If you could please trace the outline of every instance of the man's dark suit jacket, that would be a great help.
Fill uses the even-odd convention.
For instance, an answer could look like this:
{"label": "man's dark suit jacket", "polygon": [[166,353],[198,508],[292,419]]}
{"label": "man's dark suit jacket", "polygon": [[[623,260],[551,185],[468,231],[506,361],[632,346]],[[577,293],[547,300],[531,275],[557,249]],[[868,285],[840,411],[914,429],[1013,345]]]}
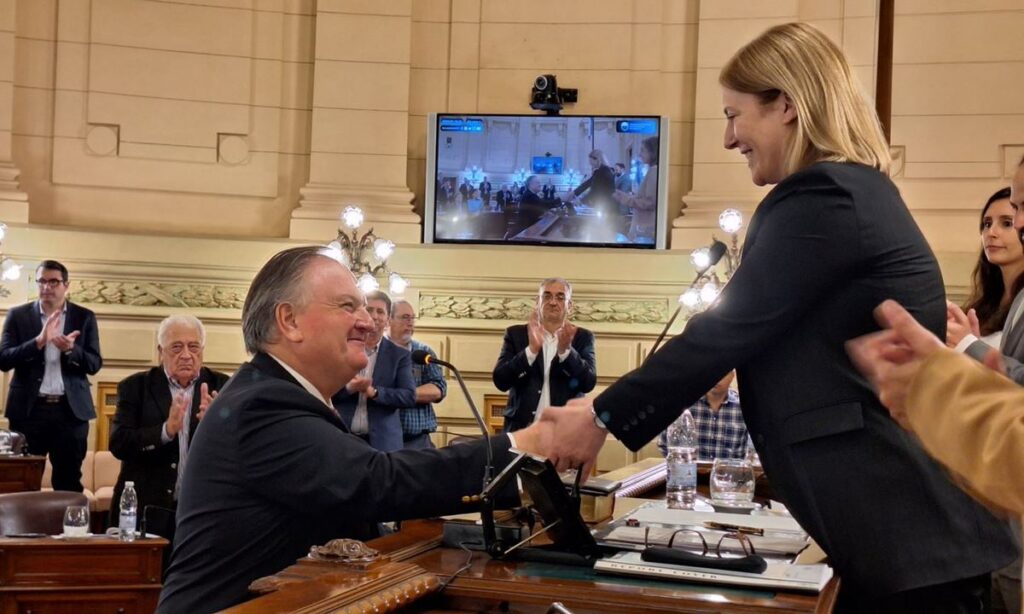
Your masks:
{"label": "man's dark suit jacket", "polygon": [[[191,447],[179,500],[177,538],[158,610],[165,614],[213,612],[248,599],[247,584],[260,577],[278,572],[309,552],[309,547],[337,538],[365,539],[374,535],[375,523],[469,511],[460,498],[479,493],[487,453],[483,441],[435,449],[381,453],[350,433],[344,423],[320,400],[309,393],[270,356],[260,353],[238,370],[211,405]],[[504,467],[511,459],[508,437],[496,437],[490,442],[497,467]],[[503,492],[502,505],[518,502],[512,484]]]}
{"label": "man's dark suit jacket", "polygon": [[[116,525],[120,498],[125,481],[134,481],[141,514],[146,505],[155,505],[175,510],[174,489],[177,479],[177,465],[179,458],[179,446],[177,435],[165,445],[161,439],[163,424],[167,420],[172,400],[167,375],[162,366],[128,376],[118,384],[118,401],[110,435],[109,449],[122,463],[111,505],[111,522]],[[228,379],[228,375],[203,367],[194,385],[190,417],[190,443],[199,423],[197,416],[201,399],[200,388],[205,382],[210,392],[219,391]]]}
{"label": "man's dark suit jacket", "polygon": [[[378,393],[376,398],[367,400],[367,409],[369,428],[369,442],[376,450],[387,452],[403,449],[403,442],[400,409],[415,406],[415,380],[412,373],[411,353],[397,346],[387,338],[382,338],[378,347],[378,353],[373,373],[372,382]],[[360,393],[351,393],[342,388],[331,400],[347,424],[351,425]]]}
{"label": "man's dark suit jacket", "polygon": [[[543,385],[543,352],[539,353],[531,366],[528,361],[525,351],[529,344],[526,324],[512,326],[506,329],[502,349],[492,375],[493,382],[498,389],[509,394],[508,404],[504,412],[506,432],[524,428],[533,422]],[[565,361],[560,361],[555,356],[549,374],[551,406],[562,406],[569,400],[582,396],[591,391],[596,383],[596,363],[593,334],[588,329],[578,328]]]}
{"label": "man's dark suit jacket", "polygon": [[[774,489],[798,521],[825,550],[846,587],[874,596],[981,575],[1010,562],[1016,555],[1005,526],[951,482],[941,467],[893,420],[845,354],[845,341],[879,329],[871,311],[886,298],[896,299],[939,338],[944,338],[946,309],[943,283],[935,258],[892,182],[875,170],[856,164],[820,163],[801,170],[778,184],[759,205],[750,224],[741,264],[714,308],[691,319],[684,331],[638,369],[625,376],[595,399],[595,412],[627,447],[638,451],[727,373],[736,367],[746,423]],[[934,411],[956,411],[954,407],[935,407]]]}
{"label": "man's dark suit jacket", "polygon": [[[38,302],[34,301],[12,308],[5,320],[0,348],[0,370],[5,372],[14,369],[6,405],[6,416],[12,420],[25,419],[36,401],[45,371],[45,347],[39,350],[35,341],[42,328]],[[60,359],[61,373],[67,400],[75,416],[84,422],[96,418],[92,394],[87,376],[95,374],[102,366],[96,319],[94,313],[88,309],[67,301],[63,334],[79,330],[80,334],[69,354],[62,353]]]}

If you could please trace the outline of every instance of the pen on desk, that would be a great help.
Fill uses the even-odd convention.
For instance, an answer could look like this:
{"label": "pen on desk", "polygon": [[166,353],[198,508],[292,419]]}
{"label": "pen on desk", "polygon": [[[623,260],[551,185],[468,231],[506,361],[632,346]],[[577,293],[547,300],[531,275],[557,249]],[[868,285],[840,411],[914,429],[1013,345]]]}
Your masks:
{"label": "pen on desk", "polygon": [[728,531],[733,531],[749,535],[764,536],[764,530],[759,528],[747,527],[733,524],[710,521],[706,521],[702,523],[705,528]]}

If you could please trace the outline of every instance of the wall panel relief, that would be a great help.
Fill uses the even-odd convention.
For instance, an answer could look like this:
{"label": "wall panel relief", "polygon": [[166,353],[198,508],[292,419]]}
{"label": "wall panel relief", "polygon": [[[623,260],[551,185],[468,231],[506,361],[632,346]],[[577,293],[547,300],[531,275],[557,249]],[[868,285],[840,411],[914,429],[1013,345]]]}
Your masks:
{"label": "wall panel relief", "polygon": [[72,279],[70,283],[70,291],[74,301],[83,304],[121,305],[139,307],[157,306],[162,307],[228,309],[242,309],[248,288],[246,285],[203,284],[188,282],[157,282],[141,280],[114,280]]}
{"label": "wall panel relief", "polygon": [[[419,316],[450,319],[500,320],[526,321],[536,305],[536,296],[532,295],[523,297],[467,295],[441,295],[421,293],[419,299]],[[576,299],[572,300],[574,305],[572,320],[579,322],[641,323],[657,324],[666,322],[668,315],[668,303],[666,299],[630,300],[606,299]]]}
{"label": "wall panel relief", "polygon": [[58,0],[58,14],[53,145],[53,183],[63,184],[270,197],[278,195],[278,162],[282,76],[283,15],[256,9],[255,0],[237,0],[231,7],[208,4],[122,0],[87,1]]}

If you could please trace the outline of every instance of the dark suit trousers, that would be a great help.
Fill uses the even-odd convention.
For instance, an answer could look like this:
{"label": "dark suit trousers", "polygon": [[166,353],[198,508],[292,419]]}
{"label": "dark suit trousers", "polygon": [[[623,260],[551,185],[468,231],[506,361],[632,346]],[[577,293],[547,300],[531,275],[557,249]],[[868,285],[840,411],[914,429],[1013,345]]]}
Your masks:
{"label": "dark suit trousers", "polygon": [[974,577],[875,597],[860,594],[856,589],[841,588],[834,611],[838,614],[870,613],[875,614],[981,614],[989,612],[991,604],[990,573]]}
{"label": "dark suit trousers", "polygon": [[78,419],[73,413],[65,395],[56,403],[48,403],[40,396],[25,419],[11,420],[11,429],[25,434],[29,453],[35,455],[49,455],[52,468],[52,485],[54,490],[83,492],[81,466],[87,449],[88,422]]}

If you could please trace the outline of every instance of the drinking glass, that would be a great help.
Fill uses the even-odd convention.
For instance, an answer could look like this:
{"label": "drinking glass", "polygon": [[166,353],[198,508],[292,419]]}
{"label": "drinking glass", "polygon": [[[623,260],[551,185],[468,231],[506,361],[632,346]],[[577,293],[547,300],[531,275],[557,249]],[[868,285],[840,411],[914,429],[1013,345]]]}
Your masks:
{"label": "drinking glass", "polygon": [[63,533],[65,537],[86,537],[89,533],[89,528],[90,516],[88,506],[68,506],[65,512],[63,522]]}
{"label": "drinking glass", "polygon": [[753,469],[745,459],[720,459],[714,461],[710,478],[710,493],[713,501],[728,504],[739,504],[751,502],[754,495],[755,481]]}
{"label": "drinking glass", "polygon": [[0,455],[10,455],[13,453],[12,444],[13,439],[11,433],[6,430],[0,430]]}

